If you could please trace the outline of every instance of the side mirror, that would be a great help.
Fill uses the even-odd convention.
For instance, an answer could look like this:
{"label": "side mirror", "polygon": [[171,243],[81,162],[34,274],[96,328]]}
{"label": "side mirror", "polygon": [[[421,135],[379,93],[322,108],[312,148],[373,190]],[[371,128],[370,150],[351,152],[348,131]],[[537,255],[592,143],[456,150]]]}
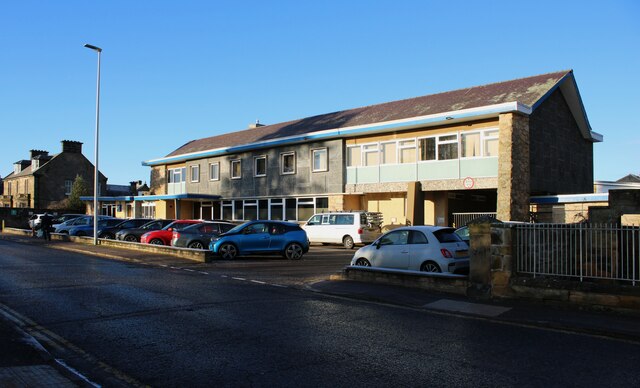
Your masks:
{"label": "side mirror", "polygon": [[380,249],[380,247],[381,245],[379,240],[373,243],[373,245],[377,248],[375,249]]}
{"label": "side mirror", "polygon": [[174,231],[174,228],[168,228],[167,231],[172,232]]}

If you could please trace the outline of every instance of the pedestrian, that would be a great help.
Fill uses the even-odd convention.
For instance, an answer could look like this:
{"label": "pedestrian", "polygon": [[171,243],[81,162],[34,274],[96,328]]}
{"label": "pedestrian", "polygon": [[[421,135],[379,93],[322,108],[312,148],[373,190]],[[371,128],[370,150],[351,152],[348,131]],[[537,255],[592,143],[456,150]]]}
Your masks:
{"label": "pedestrian", "polygon": [[40,226],[42,230],[43,234],[43,238],[47,241],[51,241],[50,231],[52,224],[52,218],[49,214],[48,212],[41,217],[41,221]]}

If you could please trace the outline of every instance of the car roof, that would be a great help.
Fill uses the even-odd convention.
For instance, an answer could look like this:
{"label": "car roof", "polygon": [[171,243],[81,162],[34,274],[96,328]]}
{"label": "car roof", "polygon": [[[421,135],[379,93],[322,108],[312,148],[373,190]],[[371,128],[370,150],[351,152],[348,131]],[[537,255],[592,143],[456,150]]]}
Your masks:
{"label": "car roof", "polygon": [[417,226],[406,226],[393,229],[390,231],[403,230],[408,230],[427,231],[432,233],[439,230],[447,229],[451,229],[453,230],[454,228],[446,226],[421,225]]}

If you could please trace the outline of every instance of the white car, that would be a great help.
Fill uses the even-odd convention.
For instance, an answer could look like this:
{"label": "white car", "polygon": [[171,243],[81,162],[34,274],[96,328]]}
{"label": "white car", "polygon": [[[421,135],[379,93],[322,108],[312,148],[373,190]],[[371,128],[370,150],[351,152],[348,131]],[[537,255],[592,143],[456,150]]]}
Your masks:
{"label": "white car", "polygon": [[385,268],[431,272],[457,273],[469,271],[469,253],[467,244],[461,240],[459,236],[455,234],[455,228],[432,226],[412,226],[398,228],[386,233],[371,244],[358,250],[353,257],[351,262],[351,266],[369,266]]}
{"label": "white car", "polygon": [[33,229],[37,228],[40,224],[41,223],[41,219],[44,215],[44,213],[42,214],[34,214],[29,217],[28,222],[29,228]]}
{"label": "white car", "polygon": [[361,211],[356,211],[352,212],[331,212],[315,214],[302,227],[306,232],[309,239],[310,243],[341,244],[347,249],[351,249],[357,244],[368,244],[372,242],[381,235],[381,225],[383,221],[382,213]]}

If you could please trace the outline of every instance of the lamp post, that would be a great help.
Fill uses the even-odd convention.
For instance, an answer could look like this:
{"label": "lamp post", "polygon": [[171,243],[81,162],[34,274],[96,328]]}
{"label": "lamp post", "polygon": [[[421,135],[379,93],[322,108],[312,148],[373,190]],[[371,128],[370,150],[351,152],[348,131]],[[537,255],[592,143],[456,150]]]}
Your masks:
{"label": "lamp post", "polygon": [[86,44],[83,46],[97,52],[98,56],[97,75],[96,100],[96,110],[95,133],[95,157],[94,176],[93,217],[93,242],[96,246],[98,242],[97,238],[98,210],[97,211],[98,201],[99,173],[98,162],[98,156],[99,128],[100,82],[100,62],[102,49],[96,46]]}

